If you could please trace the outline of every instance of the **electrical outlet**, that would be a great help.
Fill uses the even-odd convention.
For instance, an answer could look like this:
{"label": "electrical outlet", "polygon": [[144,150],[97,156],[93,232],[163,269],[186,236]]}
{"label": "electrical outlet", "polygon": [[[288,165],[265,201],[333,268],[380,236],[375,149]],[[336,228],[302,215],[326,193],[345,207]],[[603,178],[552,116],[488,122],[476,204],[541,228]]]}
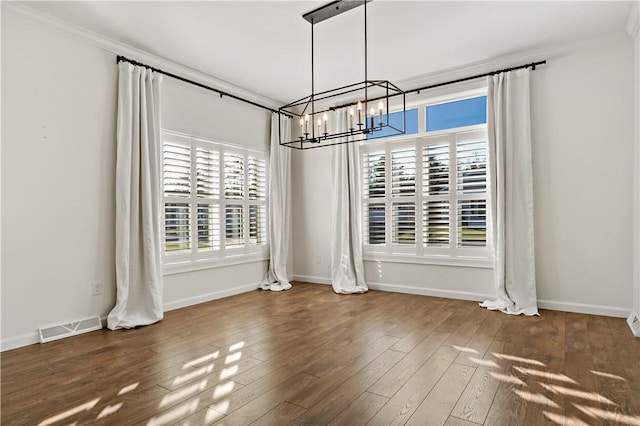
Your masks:
{"label": "electrical outlet", "polygon": [[321,264],[321,256],[316,256],[315,261],[316,264]]}
{"label": "electrical outlet", "polygon": [[103,289],[102,282],[100,281],[94,281],[92,284],[92,294],[95,296],[100,295],[103,293]]}

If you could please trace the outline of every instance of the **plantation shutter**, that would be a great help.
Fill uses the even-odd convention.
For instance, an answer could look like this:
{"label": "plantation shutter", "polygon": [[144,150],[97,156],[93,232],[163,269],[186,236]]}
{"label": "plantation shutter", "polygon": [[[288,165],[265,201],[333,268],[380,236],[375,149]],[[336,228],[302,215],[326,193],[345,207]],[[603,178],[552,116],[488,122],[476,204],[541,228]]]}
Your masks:
{"label": "plantation shutter", "polygon": [[448,143],[429,144],[423,148],[422,169],[423,193],[423,235],[423,246],[428,247],[448,247],[450,242],[450,152]]}
{"label": "plantation shutter", "polygon": [[224,194],[226,199],[243,199],[244,195],[244,156],[239,154],[225,152],[224,157]]}
{"label": "plantation shutter", "polygon": [[191,250],[191,226],[190,222],[191,212],[189,200],[191,193],[191,148],[187,145],[164,142],[163,147],[163,188],[165,227],[165,252],[183,252]]}
{"label": "plantation shutter", "polygon": [[471,247],[486,247],[487,243],[486,237],[487,229],[487,143],[483,140],[457,142],[456,163],[456,182],[458,202],[456,215],[457,219],[458,241],[458,247],[462,248]]}
{"label": "plantation shutter", "polygon": [[415,202],[416,190],[416,151],[414,147],[409,148],[397,149],[391,151],[391,181],[392,209],[391,225],[392,231],[392,244],[405,245],[410,245],[415,244],[416,236],[415,228],[416,220],[416,206]]}
{"label": "plantation shutter", "polygon": [[385,186],[386,168],[386,160],[384,152],[370,153],[363,153],[363,195],[364,199],[363,218],[363,228],[364,226],[363,239],[364,243],[370,245],[384,245],[386,241],[386,221],[385,204],[384,199],[386,192]]}
{"label": "plantation shutter", "polygon": [[266,173],[266,163],[264,159],[249,154],[247,161],[247,170],[248,192],[247,197],[249,201],[248,222],[248,242],[249,246],[258,246],[267,244],[267,221],[266,206],[265,202],[266,198],[266,184],[267,180]]}
{"label": "plantation shutter", "polygon": [[220,152],[216,149],[206,149],[202,147],[196,147],[196,179],[197,209],[197,251],[201,252],[217,250],[220,248],[220,183]]}
{"label": "plantation shutter", "polygon": [[248,159],[247,175],[248,183],[248,200],[266,200],[266,173],[265,160],[251,156],[249,156]]}

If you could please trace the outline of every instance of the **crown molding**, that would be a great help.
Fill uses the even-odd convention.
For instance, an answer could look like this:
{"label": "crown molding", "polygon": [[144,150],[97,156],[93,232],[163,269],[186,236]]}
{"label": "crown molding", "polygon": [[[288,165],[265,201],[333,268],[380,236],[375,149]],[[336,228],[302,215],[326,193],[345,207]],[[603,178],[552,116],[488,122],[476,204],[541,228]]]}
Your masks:
{"label": "crown molding", "polygon": [[636,0],[633,4],[631,8],[626,26],[626,30],[630,37],[635,40],[638,36],[639,29],[640,25],[640,0]]}
{"label": "crown molding", "polygon": [[49,15],[30,7],[23,2],[9,1],[0,1],[2,13],[10,14],[42,28],[51,31],[114,54],[114,67],[116,63],[116,56],[121,55],[183,77],[253,101],[275,109],[279,108],[280,102],[232,84],[223,80],[160,56],[139,49]]}
{"label": "crown molding", "polygon": [[[398,81],[397,84],[404,90],[411,90],[416,87],[426,86],[448,80],[466,77],[470,75],[481,74],[495,70],[532,62],[544,60],[551,60],[597,48],[601,48],[628,41],[628,37],[623,30],[597,37],[564,44],[550,46],[543,48],[510,54],[472,63],[459,67],[454,67],[436,72]],[[541,70],[550,64],[540,66]]]}

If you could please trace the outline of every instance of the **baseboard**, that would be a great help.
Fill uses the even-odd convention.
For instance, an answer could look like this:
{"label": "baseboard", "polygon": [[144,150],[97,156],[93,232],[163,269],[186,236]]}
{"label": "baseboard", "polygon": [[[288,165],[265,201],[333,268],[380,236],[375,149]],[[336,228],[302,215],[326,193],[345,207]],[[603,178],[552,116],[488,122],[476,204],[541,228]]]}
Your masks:
{"label": "baseboard", "polygon": [[[393,284],[375,283],[367,282],[367,286],[373,290],[401,293],[455,299],[477,301],[482,301],[491,297],[488,295],[475,293],[454,291],[409,286]],[[294,280],[317,284],[331,285],[331,279],[323,277],[300,275],[294,275]]]}
{"label": "baseboard", "polygon": [[[391,284],[367,282],[369,289],[375,290],[444,298],[456,299],[474,301],[480,302],[486,300],[495,298],[495,296],[486,294],[448,290]],[[628,318],[629,309],[605,306],[545,300],[538,300],[538,308],[543,309],[614,317],[623,318]],[[331,284],[330,278],[301,275],[294,275],[294,280],[318,284]]]}
{"label": "baseboard", "polygon": [[633,335],[636,337],[640,337],[640,315],[636,312],[632,312],[627,319],[627,322],[631,330]]}
{"label": "baseboard", "polygon": [[319,277],[315,276],[299,275],[293,275],[293,277],[292,277],[294,281],[300,281],[310,283],[318,284],[331,285],[331,279],[329,278]]}
{"label": "baseboard", "polygon": [[468,292],[457,291],[418,287],[403,285],[376,283],[367,283],[368,287],[373,290],[419,295],[433,297],[437,297],[462,300],[475,301],[484,301],[491,297],[490,295]]}
{"label": "baseboard", "polygon": [[196,296],[166,303],[162,306],[165,312],[215,300],[248,292],[253,291],[258,289],[259,285],[260,284],[256,283],[231,288],[201,295]]}
{"label": "baseboard", "polygon": [[[162,306],[165,312],[218,299],[256,290],[260,284],[255,283],[219,291],[166,303]],[[0,340],[0,352],[18,348],[40,342],[38,331],[35,332]],[[106,316],[102,316],[101,320],[104,328],[108,320]]]}
{"label": "baseboard", "polygon": [[39,343],[39,335],[37,331],[18,336],[0,340],[0,352],[16,349],[21,347]]}
{"label": "baseboard", "polygon": [[577,313],[606,316],[622,318],[627,318],[629,311],[629,309],[598,305],[582,304],[578,303],[551,301],[538,299],[538,306],[540,309],[544,309]]}

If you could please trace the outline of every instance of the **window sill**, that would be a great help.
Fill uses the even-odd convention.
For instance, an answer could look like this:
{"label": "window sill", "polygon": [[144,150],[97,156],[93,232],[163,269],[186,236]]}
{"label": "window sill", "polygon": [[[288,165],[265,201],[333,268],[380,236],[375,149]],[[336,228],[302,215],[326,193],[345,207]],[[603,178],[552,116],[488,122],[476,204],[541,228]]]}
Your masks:
{"label": "window sill", "polygon": [[370,253],[365,253],[363,257],[365,261],[414,264],[435,265],[444,266],[467,267],[489,269],[493,269],[494,265],[493,259],[482,258],[478,257],[461,257],[453,258],[446,256],[414,256],[403,254],[392,254]]}
{"label": "window sill", "polygon": [[269,253],[240,254],[233,256],[229,256],[222,259],[205,259],[193,261],[189,261],[166,264],[163,267],[163,276],[178,274],[222,267],[265,261],[269,261]]}

